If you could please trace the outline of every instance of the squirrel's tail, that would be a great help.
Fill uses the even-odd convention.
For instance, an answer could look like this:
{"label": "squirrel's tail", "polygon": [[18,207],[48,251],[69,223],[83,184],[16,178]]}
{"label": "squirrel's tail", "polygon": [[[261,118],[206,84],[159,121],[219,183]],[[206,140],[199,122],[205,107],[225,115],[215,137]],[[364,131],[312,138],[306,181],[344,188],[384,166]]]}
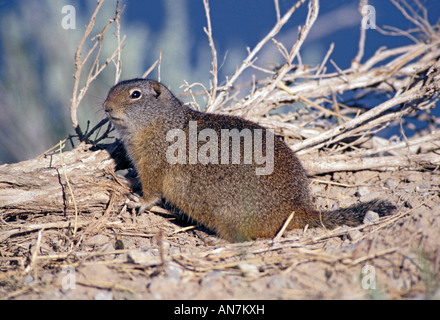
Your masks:
{"label": "squirrel's tail", "polygon": [[341,225],[356,226],[362,224],[365,216],[368,211],[373,211],[377,213],[380,217],[390,215],[397,207],[388,200],[375,199],[370,201],[353,205],[347,208],[342,208],[334,210],[325,211],[321,213],[320,224],[322,224],[327,228],[332,229],[336,227]]}

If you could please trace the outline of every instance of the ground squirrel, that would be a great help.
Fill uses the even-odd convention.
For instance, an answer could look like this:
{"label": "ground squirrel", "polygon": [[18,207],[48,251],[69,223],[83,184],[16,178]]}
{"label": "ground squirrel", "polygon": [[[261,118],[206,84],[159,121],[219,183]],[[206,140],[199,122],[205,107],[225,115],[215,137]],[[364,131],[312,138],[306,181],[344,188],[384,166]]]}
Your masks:
{"label": "ground squirrel", "polygon": [[112,87],[103,105],[107,115],[117,130],[130,158],[138,173],[143,192],[144,208],[148,210],[163,198],[175,205],[187,215],[215,232],[221,237],[234,242],[275,236],[293,211],[293,217],[287,229],[322,226],[330,228],[343,224],[351,226],[361,224],[367,210],[373,210],[381,216],[388,214],[396,208],[389,201],[375,200],[343,209],[321,212],[315,209],[310,197],[307,174],[293,151],[282,141],[260,125],[235,116],[198,112],[184,105],[162,84],[152,80],[134,79],[121,82]]}

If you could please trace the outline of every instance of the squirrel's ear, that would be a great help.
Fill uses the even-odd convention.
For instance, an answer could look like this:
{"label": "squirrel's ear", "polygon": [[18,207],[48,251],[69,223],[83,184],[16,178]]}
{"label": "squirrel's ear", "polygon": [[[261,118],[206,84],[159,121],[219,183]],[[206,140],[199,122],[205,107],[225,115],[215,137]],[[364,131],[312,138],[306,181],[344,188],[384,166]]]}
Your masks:
{"label": "squirrel's ear", "polygon": [[161,93],[161,86],[159,82],[154,81],[153,83],[152,81],[152,87],[155,93],[155,98],[158,98]]}

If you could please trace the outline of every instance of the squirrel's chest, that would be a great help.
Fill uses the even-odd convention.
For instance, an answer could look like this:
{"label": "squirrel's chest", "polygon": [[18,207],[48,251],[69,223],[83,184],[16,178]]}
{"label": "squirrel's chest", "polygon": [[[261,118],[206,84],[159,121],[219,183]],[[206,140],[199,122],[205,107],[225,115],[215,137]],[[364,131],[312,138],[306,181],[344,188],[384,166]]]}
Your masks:
{"label": "squirrel's chest", "polygon": [[128,141],[124,141],[128,154],[131,159],[139,171],[146,170],[156,170],[160,167],[163,166],[166,161],[166,154],[167,144],[166,139],[153,128],[150,128],[131,137]]}

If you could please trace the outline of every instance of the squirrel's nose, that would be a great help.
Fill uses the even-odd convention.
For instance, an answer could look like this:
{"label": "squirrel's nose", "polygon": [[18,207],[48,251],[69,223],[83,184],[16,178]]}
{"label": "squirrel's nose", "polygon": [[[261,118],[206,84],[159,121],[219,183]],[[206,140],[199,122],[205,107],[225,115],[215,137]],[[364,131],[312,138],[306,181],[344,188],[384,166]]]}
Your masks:
{"label": "squirrel's nose", "polygon": [[111,101],[105,100],[105,102],[103,104],[104,111],[109,113],[113,112],[114,108],[113,103],[109,102]]}

